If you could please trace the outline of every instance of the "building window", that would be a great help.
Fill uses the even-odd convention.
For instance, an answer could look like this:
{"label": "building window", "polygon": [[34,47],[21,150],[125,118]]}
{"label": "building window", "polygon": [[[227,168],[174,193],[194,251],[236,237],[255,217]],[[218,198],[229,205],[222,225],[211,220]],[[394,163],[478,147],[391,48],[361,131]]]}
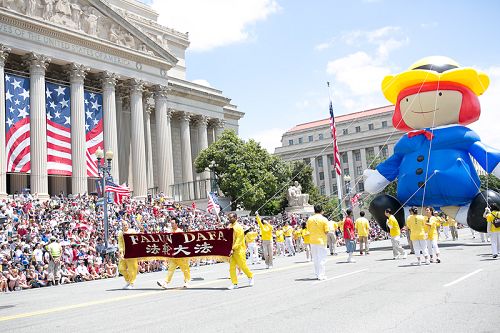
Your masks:
{"label": "building window", "polygon": [[332,184],[331,187],[331,191],[332,195],[334,192],[336,195],[337,191],[337,187],[336,184]]}
{"label": "building window", "polygon": [[343,135],[348,135],[348,129],[343,129]]}
{"label": "building window", "polygon": [[304,158],[304,163],[307,164],[311,164],[311,159],[309,158]]}
{"label": "building window", "polygon": [[374,149],[372,146],[371,148],[367,148],[366,150],[366,154],[369,159],[373,159],[375,154],[374,153]]}
{"label": "building window", "polygon": [[320,140],[323,140],[324,138],[324,136],[321,132],[318,136],[319,141]]}
{"label": "building window", "polygon": [[387,128],[387,121],[382,121],[382,128]]}
{"label": "building window", "polygon": [[303,139],[301,136],[298,140],[298,143],[301,144],[303,143]]}
{"label": "building window", "polygon": [[332,154],[328,154],[330,155],[327,155],[328,163],[329,165],[333,165],[334,163],[333,155]]}
{"label": "building window", "polygon": [[368,129],[370,130],[374,130],[374,125],[375,124],[371,123],[369,124],[368,125]]}
{"label": "building window", "polygon": [[355,128],[355,132],[357,133],[361,132],[361,127],[360,126],[356,126]]}
{"label": "building window", "polygon": [[323,161],[322,157],[318,157],[320,158],[317,158],[317,163],[318,167],[323,167]]}
{"label": "building window", "polygon": [[348,157],[347,153],[343,153],[342,156],[342,162],[344,163],[348,163]]}
{"label": "building window", "polygon": [[321,195],[325,195],[325,187],[326,186],[322,185],[320,187],[320,193]]}
{"label": "building window", "polygon": [[319,172],[319,180],[324,180],[324,172]]}
{"label": "building window", "polygon": [[345,168],[344,171],[344,177],[347,176],[349,176],[349,168]]}
{"label": "building window", "polygon": [[359,150],[354,152],[355,161],[361,161],[361,155]]}
{"label": "building window", "polygon": [[335,170],[331,170],[331,178],[334,179],[336,178],[336,170],[334,169]]}
{"label": "building window", "polygon": [[357,166],[356,169],[357,175],[362,175],[363,173],[363,171],[362,166]]}
{"label": "building window", "polygon": [[289,145],[293,145],[294,141],[293,143],[293,139],[291,139],[288,141]]}
{"label": "building window", "polygon": [[359,192],[363,192],[365,189],[364,190],[364,185],[363,181],[360,181],[358,184],[358,190]]}
{"label": "building window", "polygon": [[309,136],[308,137],[308,142],[312,142],[313,140],[313,136],[311,135]]}

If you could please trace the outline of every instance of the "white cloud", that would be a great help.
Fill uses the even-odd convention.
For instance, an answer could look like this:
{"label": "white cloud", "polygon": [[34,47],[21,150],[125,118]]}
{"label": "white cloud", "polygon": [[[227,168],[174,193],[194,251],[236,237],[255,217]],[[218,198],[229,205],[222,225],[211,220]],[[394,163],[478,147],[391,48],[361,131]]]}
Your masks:
{"label": "white cloud", "polygon": [[208,81],[204,79],[197,79],[192,81],[193,83],[208,87],[212,87]]}
{"label": "white cloud", "polygon": [[[272,129],[267,129],[260,132],[256,132],[252,133],[252,137],[251,138],[260,143],[262,147],[270,153],[274,153],[275,148],[282,146],[281,141],[282,135],[289,129],[277,128],[270,128]],[[245,138],[243,139],[247,140],[250,138]]]}
{"label": "white cloud", "polygon": [[315,50],[320,51],[330,48],[332,45],[332,43],[328,42],[324,42],[319,44],[314,47]]}
{"label": "white cloud", "polygon": [[327,73],[333,75],[338,83],[347,85],[353,95],[363,95],[380,92],[380,84],[384,76],[390,73],[389,68],[380,65],[378,61],[366,53],[362,51],[328,62],[327,67]]}
{"label": "white cloud", "polygon": [[478,133],[484,143],[490,145],[496,149],[500,149],[500,131],[498,131],[498,110],[500,110],[500,100],[498,97],[498,93],[500,90],[500,66],[493,66],[483,71],[490,77],[490,86],[483,95],[479,97],[481,105],[481,118],[475,123],[469,126]]}
{"label": "white cloud", "polygon": [[152,7],[160,13],[158,22],[181,32],[189,32],[191,45],[189,50],[196,51],[206,51],[214,48],[248,40],[251,36],[250,27],[257,22],[267,19],[269,15],[279,12],[280,8],[276,0],[209,0],[152,0]]}
{"label": "white cloud", "polygon": [[426,29],[430,29],[435,28],[439,25],[438,24],[437,22],[430,22],[426,23],[422,23],[420,24],[421,28]]}

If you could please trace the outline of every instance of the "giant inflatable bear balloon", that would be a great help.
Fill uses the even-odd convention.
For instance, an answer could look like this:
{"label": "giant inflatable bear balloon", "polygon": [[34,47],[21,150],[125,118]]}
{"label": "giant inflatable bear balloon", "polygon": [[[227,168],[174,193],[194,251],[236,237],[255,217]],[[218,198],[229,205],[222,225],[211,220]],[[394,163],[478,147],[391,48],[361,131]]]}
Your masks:
{"label": "giant inflatable bear balloon", "polygon": [[473,163],[474,158],[485,171],[500,178],[500,151],[484,144],[478,134],[465,126],[478,120],[481,112],[478,97],[485,92],[489,84],[489,79],[486,74],[471,68],[460,67],[458,63],[447,57],[427,57],[413,64],[408,70],[396,75],[389,75],[383,79],[382,88],[384,95],[395,107],[393,118],[393,125],[396,129],[407,131],[394,147],[394,154],[377,166],[375,170],[364,170],[365,190],[373,194],[381,192],[389,183],[397,179],[397,198],[381,194],[374,199],[370,205],[370,211],[385,230],[386,219],[383,213],[386,208],[391,208],[393,212],[400,211],[399,222],[404,225],[403,206],[431,206],[478,231],[486,232],[486,222],[482,216],[486,204],[492,202],[500,203],[500,195],[492,190],[480,192],[480,181]]}

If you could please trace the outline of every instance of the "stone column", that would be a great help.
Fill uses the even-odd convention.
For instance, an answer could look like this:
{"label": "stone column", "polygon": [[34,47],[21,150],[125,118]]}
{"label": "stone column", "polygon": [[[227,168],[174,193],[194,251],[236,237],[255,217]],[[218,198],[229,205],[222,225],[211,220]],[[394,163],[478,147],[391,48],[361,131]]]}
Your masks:
{"label": "stone column", "polygon": [[225,124],[225,120],[219,118],[215,124],[215,140],[213,141],[217,141],[220,137],[221,136],[223,131],[224,131]]}
{"label": "stone column", "polygon": [[117,79],[119,78],[116,74],[105,71],[102,75],[103,101],[103,108],[104,126],[103,130],[104,140],[104,151],[106,152],[110,150],[113,152],[114,156],[113,155],[111,174],[115,182],[119,182],[119,157],[117,131],[117,122],[116,113],[117,115],[115,88]]}
{"label": "stone column", "polygon": [[151,118],[152,107],[146,103],[144,103],[145,111],[144,109],[145,125],[145,131],[146,151],[147,173],[147,188],[152,190],[154,187],[153,160],[152,149],[151,126],[150,118]]}
{"label": "stone column", "polygon": [[[208,132],[207,128],[208,124],[208,117],[203,115],[197,119],[198,129],[198,134],[199,142],[198,146],[199,148],[199,152],[200,152],[205,149],[208,148]],[[209,171],[205,171],[200,174],[200,179],[204,180],[210,178],[210,173]]]}
{"label": "stone column", "polygon": [[48,188],[47,159],[47,144],[46,121],[45,77],[45,71],[51,59],[44,55],[33,53],[29,53],[26,58],[30,71],[30,135],[31,193],[38,194],[39,200],[45,200],[49,199]]}
{"label": "stone column", "polygon": [[5,107],[5,89],[4,70],[5,62],[11,49],[0,43],[0,134],[1,132],[0,139],[0,199],[6,198],[7,194],[6,169],[7,170],[6,158],[5,141],[5,116],[6,112]]}
{"label": "stone column", "polygon": [[131,148],[132,172],[134,197],[142,198],[146,198],[147,194],[146,159],[145,149],[144,130],[143,107],[142,95],[143,93],[144,84],[143,80],[131,79],[130,82],[130,90],[131,128]]}
{"label": "stone column", "polygon": [[82,194],[87,192],[87,176],[86,153],[85,111],[84,88],[84,80],[86,73],[90,69],[83,65],[72,63],[70,66],[70,80],[71,102],[71,147],[72,169],[72,194]]}
{"label": "stone column", "polygon": [[173,157],[171,131],[171,126],[172,110],[168,110],[167,99],[167,87],[159,85],[155,87],[155,95],[154,93],[155,103],[156,131],[156,143],[158,158],[158,188],[159,192],[163,192],[167,197],[172,197],[172,189],[171,187],[174,183]]}
{"label": "stone column", "polygon": [[317,187],[319,188],[319,184],[317,180],[317,167],[316,158],[314,155],[311,159],[310,165],[312,169],[312,176],[313,184]]}
{"label": "stone column", "polygon": [[368,163],[367,159],[366,150],[365,148],[361,148],[360,150],[361,158],[362,170],[365,171],[363,170],[367,169]]}
{"label": "stone column", "polygon": [[325,193],[328,197],[329,196],[331,195],[330,174],[328,161],[328,157],[325,153],[323,156],[322,154],[323,168],[324,177],[325,189]]}
{"label": "stone column", "polygon": [[184,187],[184,196],[183,200],[191,200],[194,194],[193,183],[193,178],[192,161],[191,152],[190,129],[190,123],[191,115],[186,112],[180,112],[179,116],[180,118],[181,144],[182,167],[182,171]]}

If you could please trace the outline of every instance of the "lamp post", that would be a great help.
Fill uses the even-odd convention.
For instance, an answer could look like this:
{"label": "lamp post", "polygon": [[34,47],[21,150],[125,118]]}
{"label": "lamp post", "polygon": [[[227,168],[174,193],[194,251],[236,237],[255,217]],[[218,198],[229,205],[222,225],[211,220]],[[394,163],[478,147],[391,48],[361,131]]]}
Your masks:
{"label": "lamp post", "polygon": [[[98,171],[102,187],[103,208],[104,212],[104,227],[105,249],[105,254],[107,254],[109,247],[108,240],[109,242],[109,229],[108,214],[107,203],[106,178],[107,176],[111,177],[111,162],[113,158],[113,153],[110,149],[106,152],[105,156],[103,151],[100,147],[94,152],[97,160]],[[104,156],[106,161],[102,160]]]}
{"label": "lamp post", "polygon": [[216,193],[217,191],[217,181],[215,172],[215,168],[217,165],[215,161],[211,161],[209,167],[211,174],[210,180],[211,186],[211,191],[212,193]]}
{"label": "lamp post", "polygon": [[344,180],[346,183],[346,194],[348,202],[347,203],[347,207],[349,208],[351,207],[350,198],[350,185],[351,177],[349,175],[345,175],[347,176],[344,176]]}

